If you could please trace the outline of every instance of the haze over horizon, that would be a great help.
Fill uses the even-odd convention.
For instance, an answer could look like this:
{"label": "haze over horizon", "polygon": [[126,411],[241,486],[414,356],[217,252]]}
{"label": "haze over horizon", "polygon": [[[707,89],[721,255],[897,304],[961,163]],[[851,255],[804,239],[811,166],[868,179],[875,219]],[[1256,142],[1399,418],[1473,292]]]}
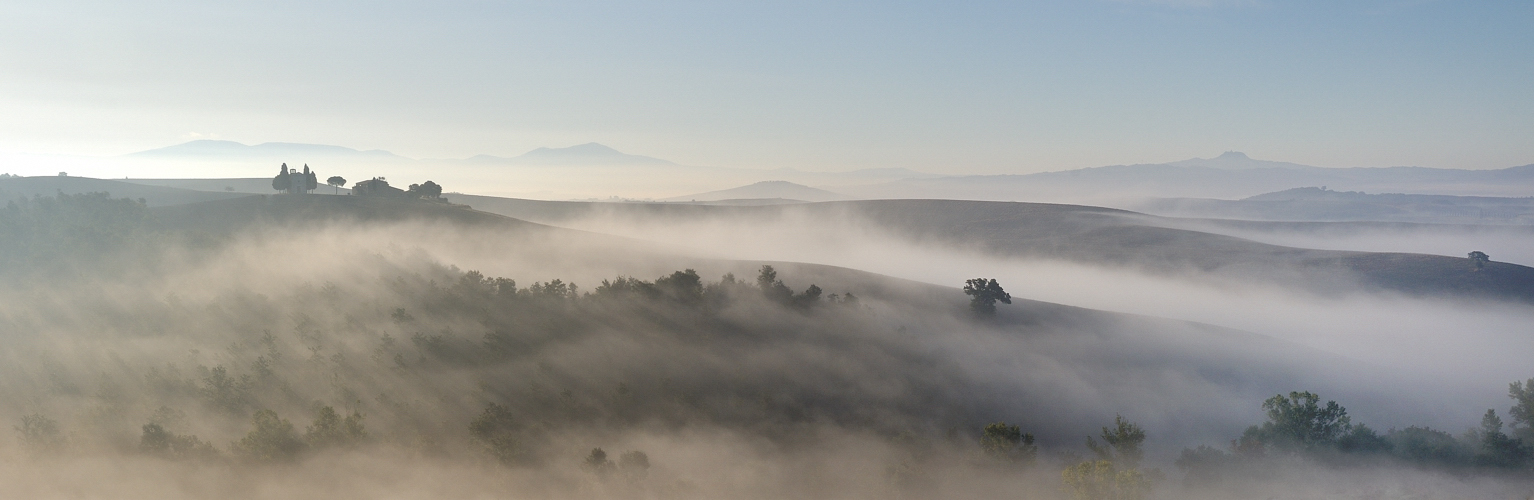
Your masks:
{"label": "haze over horizon", "polygon": [[663,158],[685,165],[823,171],[895,166],[940,174],[1031,173],[1108,165],[1169,162],[1237,150],[1259,158],[1330,167],[1412,166],[1487,169],[1534,163],[1534,93],[1528,92],[1534,8],[1525,2],[1322,2],[1101,0],[1066,4],[985,2],[958,7],[926,3],[876,6],[844,3],[763,6],[663,3],[429,5],[404,3],[214,7],[176,1],[129,8],[117,4],[12,2],[0,8],[0,67],[8,76],[0,87],[0,153],[114,156],[197,139],[335,144],[417,158],[513,156],[532,149],[598,142],[632,154]]}

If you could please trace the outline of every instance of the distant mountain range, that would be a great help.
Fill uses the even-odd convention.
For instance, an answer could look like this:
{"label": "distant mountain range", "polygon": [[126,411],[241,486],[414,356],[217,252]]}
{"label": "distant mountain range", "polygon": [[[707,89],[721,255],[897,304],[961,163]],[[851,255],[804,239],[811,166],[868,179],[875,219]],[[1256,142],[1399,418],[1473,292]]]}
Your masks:
{"label": "distant mountain range", "polygon": [[1300,169],[1319,168],[1294,163],[1259,160],[1252,159],[1242,152],[1228,151],[1216,157],[1207,159],[1197,158],[1166,163],[1165,165],[1184,167],[1201,167],[1231,170],[1247,170],[1267,168],[1281,168]]}
{"label": "distant mountain range", "polygon": [[511,163],[540,164],[629,164],[678,165],[669,161],[651,157],[627,154],[598,143],[590,143],[561,148],[541,147],[515,157],[500,157],[489,155],[479,155],[464,159],[420,160],[405,157],[383,150],[361,150],[331,145],[274,142],[250,145],[232,141],[212,140],[197,140],[177,145],[124,155],[131,158],[146,158],[253,159],[266,161],[280,157],[300,162],[310,158],[336,159],[346,158],[387,159],[430,162]]}
{"label": "distant mountain range", "polygon": [[[519,168],[460,172],[459,182],[475,182],[486,188],[499,183],[530,191],[541,190],[563,199],[613,196],[634,198],[699,199],[727,196],[801,199],[818,202],[833,199],[894,199],[903,198],[1065,202],[1124,206],[1132,200],[1151,198],[1204,198],[1232,200],[1301,187],[1325,187],[1340,191],[1512,197],[1534,196],[1534,164],[1491,171],[1412,167],[1358,168],[1328,168],[1254,159],[1233,150],[1212,158],[1198,158],[1158,164],[1119,165],[1020,175],[939,175],[898,168],[878,168],[841,172],[810,172],[787,168],[770,170],[682,165],[659,158],[628,154],[595,142],[561,148],[542,147],[514,157],[481,155],[463,159],[411,159],[380,150],[361,151],[338,146],[288,143],[248,145],[230,141],[201,140],[127,155],[131,158],[276,162],[281,160],[296,166],[321,159],[334,166],[350,163],[373,167],[372,172],[386,172],[388,164],[396,167],[389,175],[410,174],[422,168],[447,166],[482,167],[514,166]],[[781,181],[801,186],[796,195],[785,195],[781,186],[722,188],[766,181]],[[444,168],[432,175],[448,177],[456,174]],[[819,189],[825,193],[812,193],[803,189]]]}
{"label": "distant mountain range", "polygon": [[535,164],[579,164],[583,165],[602,164],[654,165],[679,166],[669,161],[646,156],[626,154],[607,146],[594,142],[562,148],[541,147],[518,156],[509,158],[486,155],[478,155],[463,161],[478,163],[512,163]]}
{"label": "distant mountain range", "polygon": [[369,150],[363,151],[340,146],[296,143],[272,142],[253,145],[246,145],[238,142],[218,140],[197,140],[177,145],[134,153],[125,156],[138,158],[155,157],[173,157],[177,158],[214,157],[236,158],[241,157],[266,159],[276,157],[285,157],[300,161],[310,157],[357,157],[406,159],[384,150]]}
{"label": "distant mountain range", "polygon": [[1122,201],[1149,198],[1201,198],[1236,199],[1301,187],[1323,187],[1379,193],[1402,193],[1516,197],[1534,195],[1534,164],[1497,170],[1473,170],[1409,167],[1360,168],[1329,168],[1256,160],[1234,151],[1217,157],[1158,164],[1120,165],[1021,175],[982,175],[900,180],[885,183],[843,188],[838,191],[860,198],[911,198],[1007,201],[1042,201],[1121,205]]}

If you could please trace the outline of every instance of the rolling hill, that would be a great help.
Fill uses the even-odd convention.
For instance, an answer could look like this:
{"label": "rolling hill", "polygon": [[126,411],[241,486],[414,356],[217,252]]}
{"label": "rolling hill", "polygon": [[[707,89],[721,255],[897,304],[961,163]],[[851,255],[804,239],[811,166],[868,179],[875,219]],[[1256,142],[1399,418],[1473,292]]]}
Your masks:
{"label": "rolling hill", "polygon": [[1328,168],[1255,160],[1234,152],[1212,159],[1198,159],[1160,164],[1119,165],[1021,175],[954,176],[931,179],[909,179],[840,189],[846,194],[861,198],[910,198],[1006,201],[1049,201],[1079,203],[1119,203],[1147,197],[1240,199],[1271,192],[1310,186],[1325,186],[1333,190],[1483,196],[1534,196],[1534,164],[1495,170],[1470,170],[1412,167],[1358,168]]}
{"label": "rolling hill", "polygon": [[0,178],[0,200],[18,197],[49,196],[56,193],[77,194],[96,192],[105,192],[117,198],[143,199],[148,206],[156,207],[244,197],[250,194],[238,192],[193,190],[165,186],[143,185],[123,181],[77,177],[40,176],[36,177],[16,177]]}
{"label": "rolling hill", "polygon": [[1001,256],[1056,259],[1098,266],[1139,269],[1169,276],[1194,276],[1287,286],[1323,293],[1343,293],[1358,288],[1421,295],[1492,297],[1534,303],[1534,268],[1495,261],[1479,272],[1466,258],[1419,254],[1316,250],[1267,244],[1214,232],[1201,221],[1167,218],[1121,210],[1077,205],[943,200],[867,200],[771,206],[707,206],[660,203],[612,203],[548,202],[481,197],[466,199],[479,209],[546,224],[585,227],[583,221],[607,221],[621,224],[652,223],[658,226],[691,222],[714,222],[735,225],[769,225],[785,217],[823,221],[849,221],[854,228],[868,223],[912,241],[934,242]]}
{"label": "rolling hill", "polygon": [[1155,199],[1129,205],[1138,211],[1170,216],[1285,221],[1367,221],[1457,224],[1499,224],[1534,225],[1534,197],[1490,197],[1411,194],[1369,194],[1355,191],[1343,192],[1315,187],[1307,187],[1262,194],[1238,200],[1190,199]]}
{"label": "rolling hill", "polygon": [[[956,334],[945,318],[964,318],[966,297],[956,289],[913,282],[846,268],[783,262],[735,261],[691,257],[663,245],[543,225],[455,206],[361,197],[266,196],[154,209],[164,225],[182,231],[218,233],[230,244],[247,244],[240,234],[295,235],[357,232],[364,241],[388,241],[390,246],[420,246],[432,253],[470,241],[491,245],[493,259],[450,260],[442,263],[469,266],[500,261],[526,261],[548,275],[572,279],[589,288],[598,277],[659,275],[686,266],[709,278],[727,273],[750,279],[762,263],[776,266],[780,277],[796,290],[814,283],[828,292],[857,294],[867,306],[903,326],[879,325],[873,338],[826,339],[826,357],[841,360],[842,369],[866,371],[912,387],[885,397],[861,393],[865,405],[891,422],[916,422],[973,427],[1005,413],[1039,434],[1044,443],[1074,443],[1078,434],[1095,431],[1095,414],[1104,410],[1091,403],[1034,412],[1029,401],[1067,398],[1075,390],[1150,414],[1168,443],[1238,432],[1237,419],[1210,418],[1204,410],[1167,403],[1184,398],[1256,399],[1298,385],[1364,399],[1334,381],[1361,376],[1356,365],[1334,355],[1249,333],[1201,324],[1106,312],[1016,298],[1010,307],[1003,307],[995,323],[964,327],[998,332],[998,343],[985,350],[991,355],[1050,361],[1048,366],[1024,364],[1022,371],[1045,370],[1052,375],[991,380],[950,363],[946,353],[971,349],[954,343]],[[771,389],[796,411],[839,422],[857,413],[837,399],[816,395],[822,384],[790,377]],[[735,371],[743,361],[815,340],[799,334],[755,340],[719,333],[711,342]],[[679,379],[729,377],[708,370],[672,375]],[[1196,429],[1168,424],[1179,419],[1206,423]],[[860,361],[871,345],[879,355]],[[387,281],[397,271],[378,270]],[[863,325],[843,325],[861,332]]]}
{"label": "rolling hill", "polygon": [[790,201],[808,201],[813,202],[843,200],[848,198],[834,192],[785,181],[763,181],[745,186],[723,190],[673,197],[662,201],[713,201],[736,200],[769,200],[774,199]]}

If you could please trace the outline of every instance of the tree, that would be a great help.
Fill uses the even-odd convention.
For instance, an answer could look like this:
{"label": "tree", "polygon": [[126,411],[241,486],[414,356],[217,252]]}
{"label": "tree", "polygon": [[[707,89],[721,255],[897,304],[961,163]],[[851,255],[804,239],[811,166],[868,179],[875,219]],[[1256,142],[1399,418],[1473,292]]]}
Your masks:
{"label": "tree", "polygon": [[355,411],[343,419],[331,406],[323,406],[317,412],[313,424],[306,429],[304,440],[312,447],[317,449],[335,446],[351,446],[361,441],[367,436],[363,423],[363,414]]}
{"label": "tree", "polygon": [[306,446],[296,433],[293,425],[288,420],[280,418],[273,410],[263,409],[255,412],[252,418],[252,431],[231,446],[239,455],[252,460],[266,462],[288,461],[294,459],[305,450]]}
{"label": "tree", "polygon": [[1516,402],[1509,412],[1511,419],[1510,428],[1514,434],[1527,442],[1534,443],[1534,377],[1525,382],[1512,382],[1509,387],[1509,397]]}
{"label": "tree", "polygon": [[1101,435],[1104,444],[1098,444],[1092,437],[1088,436],[1087,441],[1087,446],[1099,459],[1111,461],[1117,466],[1125,468],[1133,468],[1138,466],[1143,457],[1141,445],[1147,437],[1144,430],[1138,426],[1127,421],[1121,415],[1115,417],[1115,428],[1103,427]]}
{"label": "tree", "polygon": [[317,177],[316,173],[310,170],[309,166],[305,164],[302,176],[299,180],[303,183],[299,187],[299,192],[306,193],[315,189],[318,187]]}
{"label": "tree", "polygon": [[1009,425],[1003,422],[997,422],[984,426],[981,441],[982,450],[987,454],[1001,460],[1016,462],[1027,462],[1032,460],[1036,453],[1035,440],[1032,434],[1022,433],[1018,425]]}
{"label": "tree", "polygon": [[273,178],[272,185],[273,189],[280,192],[287,192],[291,185],[290,173],[285,163],[283,163],[279,174]]}
{"label": "tree", "polygon": [[1477,433],[1480,439],[1480,450],[1475,459],[1477,464],[1485,466],[1505,468],[1513,468],[1520,467],[1530,459],[1531,451],[1528,447],[1524,446],[1521,440],[1512,438],[1502,432],[1503,421],[1495,414],[1495,409],[1488,409],[1484,415],[1481,424],[1481,428]]}
{"label": "tree", "polygon": [[435,200],[439,199],[442,192],[441,186],[429,180],[421,184],[412,184],[406,192],[412,197],[422,199]]}
{"label": "tree", "polygon": [[600,448],[594,448],[583,461],[583,468],[595,474],[599,477],[604,478],[617,467],[612,461],[607,459],[607,454]]}
{"label": "tree", "polygon": [[1479,251],[1473,251],[1468,254],[1468,258],[1472,261],[1476,268],[1478,270],[1482,269],[1485,264],[1489,262],[1489,257],[1486,253]]}
{"label": "tree", "polygon": [[987,316],[994,315],[996,310],[995,303],[999,301],[1006,304],[1011,304],[1011,297],[995,279],[976,278],[967,280],[963,292],[971,297],[970,307],[975,313]]}
{"label": "tree", "polygon": [[786,304],[792,302],[794,293],[782,281],[777,279],[777,274],[772,265],[763,265],[760,269],[756,282],[757,286],[767,298],[777,302]]}
{"label": "tree", "polygon": [[631,483],[635,483],[644,479],[650,466],[650,463],[647,455],[641,451],[634,450],[621,454],[617,464],[618,469],[625,479]]}
{"label": "tree", "polygon": [[21,443],[29,452],[41,455],[60,451],[66,446],[67,442],[56,421],[41,414],[23,415],[21,425],[14,427],[19,436]]}
{"label": "tree", "polygon": [[668,298],[684,304],[694,305],[702,302],[704,290],[701,277],[691,268],[684,271],[677,271],[668,276],[664,276],[657,279],[654,284],[655,289]]}
{"label": "tree", "polygon": [[494,457],[503,464],[513,465],[526,461],[526,452],[520,444],[518,437],[520,427],[509,408],[495,403],[490,403],[481,414],[469,424],[470,435],[477,441]]}
{"label": "tree", "polygon": [[343,186],[347,181],[343,177],[339,176],[333,176],[327,179],[326,183],[335,187],[335,193],[339,195],[339,187]]}
{"label": "tree", "polygon": [[1351,429],[1351,424],[1345,408],[1341,407],[1334,401],[1328,401],[1324,407],[1319,404],[1319,395],[1307,392],[1290,392],[1287,397],[1281,394],[1268,399],[1261,405],[1270,419],[1260,427],[1254,426],[1247,429],[1245,434],[1262,442],[1285,448],[1309,450],[1319,447],[1333,445]]}
{"label": "tree", "polygon": [[166,430],[158,423],[152,422],[143,426],[140,444],[140,451],[147,454],[173,460],[178,460],[194,458],[209,458],[216,457],[218,453],[211,444],[202,441],[193,435],[178,435]]}

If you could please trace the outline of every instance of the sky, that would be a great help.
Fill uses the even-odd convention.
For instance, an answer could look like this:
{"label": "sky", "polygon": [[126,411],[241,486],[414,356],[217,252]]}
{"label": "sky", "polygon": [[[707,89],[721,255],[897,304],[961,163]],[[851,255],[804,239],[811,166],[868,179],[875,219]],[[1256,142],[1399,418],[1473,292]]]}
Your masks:
{"label": "sky", "polygon": [[1334,167],[1410,165],[1484,170],[1534,162],[1534,2],[1399,0],[1165,0],[800,2],[672,1],[629,2],[339,1],[202,2],[185,0],[106,1],[6,0],[0,14],[0,153],[113,156],[209,137],[246,143],[301,142],[386,150],[412,158],[461,158],[481,154],[513,156],[541,146],[560,147],[590,142],[690,165],[832,171],[898,166],[936,173],[1025,173],[1118,164],[1167,162],[1237,150],[1256,158]]}

